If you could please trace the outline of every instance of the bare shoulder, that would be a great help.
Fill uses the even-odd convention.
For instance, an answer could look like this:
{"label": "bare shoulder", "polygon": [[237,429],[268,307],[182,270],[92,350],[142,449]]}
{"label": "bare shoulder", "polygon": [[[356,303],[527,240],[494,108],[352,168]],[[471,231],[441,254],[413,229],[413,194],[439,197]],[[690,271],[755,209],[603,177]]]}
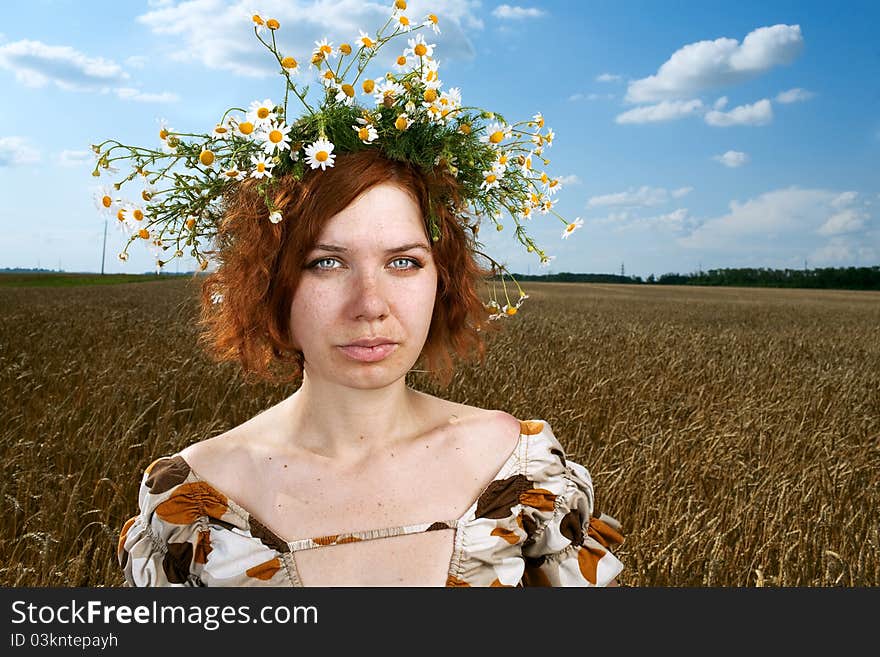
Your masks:
{"label": "bare shoulder", "polygon": [[454,404],[450,413],[451,421],[460,428],[459,439],[475,449],[476,457],[483,462],[490,462],[507,457],[516,447],[521,436],[521,425],[519,419],[505,411],[494,409],[485,409],[464,404]]}
{"label": "bare shoulder", "polygon": [[225,490],[235,487],[236,482],[241,480],[241,472],[249,467],[252,461],[252,455],[243,443],[242,437],[244,425],[240,425],[221,434],[192,444],[179,451],[179,454],[196,474]]}

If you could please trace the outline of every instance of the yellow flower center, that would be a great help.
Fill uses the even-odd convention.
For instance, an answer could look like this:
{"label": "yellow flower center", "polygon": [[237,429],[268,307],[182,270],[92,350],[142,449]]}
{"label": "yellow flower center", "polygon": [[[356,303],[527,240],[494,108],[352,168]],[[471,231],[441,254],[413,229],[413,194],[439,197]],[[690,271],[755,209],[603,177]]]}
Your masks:
{"label": "yellow flower center", "polygon": [[162,128],[159,133],[160,139],[164,140],[168,137],[168,133],[167,129],[163,128]]}
{"label": "yellow flower center", "polygon": [[270,112],[270,110],[269,109],[264,107],[259,107],[256,113],[257,117],[261,119],[265,119],[269,116]]}
{"label": "yellow flower center", "polygon": [[324,72],[323,77],[327,80],[334,80],[335,76],[331,70],[328,70]]}
{"label": "yellow flower center", "polygon": [[495,182],[497,180],[497,176],[493,174],[489,174],[485,179],[485,182],[490,184]]}
{"label": "yellow flower center", "polygon": [[239,174],[238,170],[233,169],[226,172],[225,173],[226,177],[234,178],[238,176]]}
{"label": "yellow flower center", "polygon": [[429,71],[426,77],[426,80],[430,82],[431,81],[435,81],[438,79],[438,75],[437,71]]}
{"label": "yellow flower center", "polygon": [[283,137],[282,132],[276,129],[269,132],[268,138],[271,142],[276,144],[282,141]]}
{"label": "yellow flower center", "polygon": [[146,229],[140,229],[138,235],[143,239],[149,239],[150,235],[149,231]]}
{"label": "yellow flower center", "polygon": [[215,128],[215,133],[220,134],[224,134],[227,132],[227,128],[226,128],[221,125],[217,125]]}
{"label": "yellow flower center", "polygon": [[332,53],[332,47],[326,44],[324,44],[320,46],[320,52],[326,55],[331,55]]}
{"label": "yellow flower center", "polygon": [[276,30],[280,28],[280,23],[275,19],[268,19],[270,20],[266,21],[266,26],[271,30]]}
{"label": "yellow flower center", "polygon": [[323,60],[323,54],[319,52],[317,52],[312,56],[311,63],[317,65]]}
{"label": "yellow flower center", "polygon": [[494,144],[500,143],[504,139],[504,135],[502,131],[496,131],[490,135],[489,141]]}
{"label": "yellow flower center", "polygon": [[349,97],[354,97],[355,93],[353,86],[349,84],[342,84],[341,88],[344,94]]}
{"label": "yellow flower center", "polygon": [[499,156],[499,160],[498,160],[500,164],[506,164],[508,160],[508,156],[505,154],[501,154],[503,155]]}
{"label": "yellow flower center", "polygon": [[395,0],[395,7],[400,10],[404,10],[407,8],[407,4],[405,0]]}
{"label": "yellow flower center", "polygon": [[108,208],[110,208],[112,204],[112,199],[109,195],[104,195],[102,198],[102,203],[103,207]]}
{"label": "yellow flower center", "polygon": [[315,155],[315,159],[320,162],[323,162],[327,160],[329,156],[329,152],[321,150],[323,151],[318,151]]}
{"label": "yellow flower center", "polygon": [[577,226],[573,223],[570,224],[569,223],[566,229],[567,232],[572,232],[576,227]]}
{"label": "yellow flower center", "polygon": [[438,95],[436,90],[429,88],[424,93],[424,100],[427,102],[433,102],[437,100]]}
{"label": "yellow flower center", "polygon": [[135,209],[133,212],[133,216],[135,220],[139,221],[143,220],[144,214],[143,216],[143,212],[139,209]]}
{"label": "yellow flower center", "polygon": [[432,14],[429,14],[428,17],[430,21],[434,24],[436,24],[438,23],[438,19],[436,15]]}
{"label": "yellow flower center", "polygon": [[361,127],[358,131],[358,135],[361,140],[368,140],[369,136],[369,129],[366,127]]}
{"label": "yellow flower center", "polygon": [[147,190],[143,190],[141,194],[142,198],[144,201],[148,201],[152,198],[152,194],[148,191]]}
{"label": "yellow flower center", "polygon": [[120,209],[117,213],[116,215],[118,220],[121,222],[125,220],[125,211],[124,209]]}
{"label": "yellow flower center", "polygon": [[543,127],[545,122],[543,117],[541,117],[538,121],[537,123],[538,127]]}
{"label": "yellow flower center", "polygon": [[542,173],[540,178],[541,182],[546,184],[547,183],[549,179],[546,173]]}
{"label": "yellow flower center", "polygon": [[511,316],[516,314],[517,310],[515,307],[509,307],[506,312],[508,315],[512,315]]}
{"label": "yellow flower center", "polygon": [[200,154],[199,159],[202,164],[206,166],[210,166],[213,162],[215,158],[214,153],[209,150],[203,150]]}
{"label": "yellow flower center", "polygon": [[414,48],[414,52],[417,56],[422,57],[426,55],[427,49],[425,45],[419,42]]}
{"label": "yellow flower center", "polygon": [[395,122],[395,127],[399,130],[404,130],[407,128],[408,124],[407,118],[403,116],[399,116]]}
{"label": "yellow flower center", "polygon": [[364,46],[368,48],[372,48],[375,46],[375,42],[370,38],[365,36],[361,38],[361,42]]}
{"label": "yellow flower center", "polygon": [[555,180],[550,181],[549,186],[551,188],[552,188],[558,185],[558,179],[553,179]]}
{"label": "yellow flower center", "polygon": [[408,26],[410,24],[409,19],[405,16],[400,16],[399,19],[399,23],[404,26]]}
{"label": "yellow flower center", "polygon": [[266,166],[264,162],[258,162],[256,166],[256,171],[259,172],[265,172],[266,168]]}
{"label": "yellow flower center", "polygon": [[239,124],[239,129],[242,134],[247,135],[251,134],[255,128],[251,122],[243,122]]}
{"label": "yellow flower center", "polygon": [[352,49],[350,45],[346,43],[344,43],[339,46],[339,50],[342,52],[347,55],[351,54]]}
{"label": "yellow flower center", "polygon": [[400,66],[402,66],[406,64],[406,58],[403,56],[401,56],[397,58],[397,64]]}
{"label": "yellow flower center", "polygon": [[281,64],[284,68],[290,69],[294,69],[298,66],[298,62],[292,56],[287,56],[282,59]]}
{"label": "yellow flower center", "polygon": [[372,93],[375,87],[375,82],[369,79],[364,81],[362,86],[365,93]]}
{"label": "yellow flower center", "polygon": [[463,123],[459,128],[459,129],[462,133],[466,135],[471,133],[471,128],[469,124]]}
{"label": "yellow flower center", "polygon": [[186,222],[186,228],[191,229],[195,226],[196,220],[192,218],[188,218]]}
{"label": "yellow flower center", "polygon": [[260,16],[256,14],[252,16],[252,20],[255,24],[260,25],[264,25],[264,21],[263,20]]}

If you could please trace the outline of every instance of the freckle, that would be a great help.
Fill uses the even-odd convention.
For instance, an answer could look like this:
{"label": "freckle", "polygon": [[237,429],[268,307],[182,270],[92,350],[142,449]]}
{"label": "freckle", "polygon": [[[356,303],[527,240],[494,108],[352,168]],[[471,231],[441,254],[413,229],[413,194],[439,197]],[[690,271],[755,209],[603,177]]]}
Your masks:
{"label": "freckle", "polygon": [[289,466],[286,464],[284,464],[283,467],[286,468]]}

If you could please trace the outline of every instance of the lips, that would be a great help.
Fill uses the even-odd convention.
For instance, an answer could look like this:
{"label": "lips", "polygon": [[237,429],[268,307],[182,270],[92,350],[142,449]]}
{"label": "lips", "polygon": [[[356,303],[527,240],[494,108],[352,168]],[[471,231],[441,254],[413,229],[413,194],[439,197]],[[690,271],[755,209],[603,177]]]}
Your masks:
{"label": "lips", "polygon": [[384,359],[399,346],[395,343],[380,343],[375,346],[345,345],[340,347],[341,351],[351,359],[363,362],[376,362]]}

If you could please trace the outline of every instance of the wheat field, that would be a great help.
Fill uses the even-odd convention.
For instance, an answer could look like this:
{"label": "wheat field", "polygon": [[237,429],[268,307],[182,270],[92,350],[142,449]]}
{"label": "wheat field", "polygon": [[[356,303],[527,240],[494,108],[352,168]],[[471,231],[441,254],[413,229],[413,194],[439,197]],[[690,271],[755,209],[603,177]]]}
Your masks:
{"label": "wheat field", "polygon": [[[463,365],[448,389],[435,389],[423,373],[409,373],[408,384],[426,392],[479,407],[503,409],[521,419],[545,419],[572,458],[586,465],[593,476],[597,507],[622,521],[626,542],[614,551],[625,564],[620,583],[640,587],[880,586],[880,292],[546,283],[523,282],[529,297],[516,317],[504,320],[506,331],[490,339],[486,368]],[[0,442],[2,446],[0,584],[7,586],[121,586],[115,546],[123,522],[136,512],[140,471],[153,459],[237,425],[293,392],[293,388],[246,384],[234,365],[215,366],[195,347],[196,281],[185,278],[154,283],[54,288],[0,287]]]}

